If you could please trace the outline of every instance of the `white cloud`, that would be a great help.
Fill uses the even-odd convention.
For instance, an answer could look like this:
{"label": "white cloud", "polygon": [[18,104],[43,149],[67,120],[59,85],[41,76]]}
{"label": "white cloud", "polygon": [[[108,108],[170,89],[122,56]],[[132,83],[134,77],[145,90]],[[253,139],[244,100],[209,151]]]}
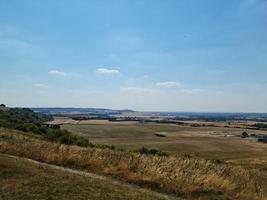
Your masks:
{"label": "white cloud", "polygon": [[98,68],[97,71],[98,73],[103,74],[118,74],[119,72],[119,70],[113,69],[102,68]]}
{"label": "white cloud", "polygon": [[51,70],[47,73],[50,75],[57,76],[66,76],[66,72],[61,71],[57,70]]}
{"label": "white cloud", "polygon": [[160,82],[156,83],[156,86],[168,88],[172,88],[177,87],[181,85],[179,82],[173,81],[169,81],[165,82]]}
{"label": "white cloud", "polygon": [[153,90],[149,88],[135,87],[121,87],[120,90],[124,92],[135,93],[143,93],[152,92]]}

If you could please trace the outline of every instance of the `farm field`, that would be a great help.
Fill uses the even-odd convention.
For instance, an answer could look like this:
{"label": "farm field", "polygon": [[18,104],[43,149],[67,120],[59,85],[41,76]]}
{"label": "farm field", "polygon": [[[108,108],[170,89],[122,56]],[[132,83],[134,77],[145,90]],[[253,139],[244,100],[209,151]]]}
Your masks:
{"label": "farm field", "polygon": [[[240,137],[243,132],[245,131],[250,134],[267,134],[267,131],[252,130],[248,130],[240,128],[210,127],[194,127],[178,125],[168,124],[140,123],[136,124],[106,124],[97,122],[99,123],[83,124],[66,124],[62,126],[62,129],[66,129],[78,134],[88,137],[91,142],[101,144],[113,145],[117,147],[133,150],[143,147],[160,149],[161,150],[173,154],[192,154],[209,159],[218,159],[225,160],[229,162],[240,162],[238,163],[253,165],[253,164],[262,166],[267,163],[267,145],[263,143],[248,141]],[[166,137],[157,137],[155,133],[162,133],[166,135]]]}

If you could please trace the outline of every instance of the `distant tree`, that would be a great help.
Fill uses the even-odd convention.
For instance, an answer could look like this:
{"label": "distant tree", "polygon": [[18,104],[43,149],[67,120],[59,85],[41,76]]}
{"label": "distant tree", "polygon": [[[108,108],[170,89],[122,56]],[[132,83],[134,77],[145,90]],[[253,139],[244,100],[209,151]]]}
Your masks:
{"label": "distant tree", "polygon": [[248,133],[247,132],[243,132],[242,135],[242,137],[246,138],[247,136],[248,138]]}
{"label": "distant tree", "polygon": [[6,105],[4,104],[0,104],[0,107],[6,107]]}

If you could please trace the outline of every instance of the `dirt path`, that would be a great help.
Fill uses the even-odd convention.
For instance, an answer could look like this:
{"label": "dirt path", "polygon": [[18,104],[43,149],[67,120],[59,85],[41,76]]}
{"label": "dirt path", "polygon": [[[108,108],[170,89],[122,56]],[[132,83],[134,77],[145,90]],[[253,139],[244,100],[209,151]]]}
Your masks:
{"label": "dirt path", "polygon": [[75,170],[68,168],[62,167],[55,165],[45,163],[41,162],[26,158],[19,157],[7,154],[0,153],[1,156],[6,156],[4,157],[12,158],[17,160],[21,160],[29,162],[39,166],[40,167],[49,168],[59,170],[61,171],[70,173],[86,177],[103,181],[108,181],[114,184],[115,185],[123,185],[130,189],[134,189],[139,191],[140,192],[157,196],[163,199],[170,200],[183,200],[183,199],[165,194],[154,191],[152,191],[148,189],[141,188],[135,185],[130,184],[119,181],[109,177],[103,176],[88,172],[81,171],[79,170]]}

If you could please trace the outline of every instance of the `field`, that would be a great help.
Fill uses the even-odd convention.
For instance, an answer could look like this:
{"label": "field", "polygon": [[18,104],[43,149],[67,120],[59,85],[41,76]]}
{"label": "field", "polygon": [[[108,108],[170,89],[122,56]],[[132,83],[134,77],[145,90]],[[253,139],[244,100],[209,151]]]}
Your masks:
{"label": "field", "polygon": [[[99,121],[95,123],[93,121],[88,124],[66,124],[62,126],[62,128],[88,137],[91,142],[101,144],[107,144],[122,148],[133,150],[143,147],[160,149],[171,154],[191,154],[209,159],[217,159],[224,160],[235,163],[241,163],[244,165],[258,165],[262,167],[266,166],[267,160],[267,144],[249,141],[241,138],[242,133],[245,131],[250,134],[267,134],[267,131],[251,130],[247,130],[242,128],[216,127],[193,127],[186,125],[161,124],[149,123],[138,123],[134,124],[116,123],[100,123]],[[155,133],[162,133],[166,135],[166,137],[157,137]]]}

